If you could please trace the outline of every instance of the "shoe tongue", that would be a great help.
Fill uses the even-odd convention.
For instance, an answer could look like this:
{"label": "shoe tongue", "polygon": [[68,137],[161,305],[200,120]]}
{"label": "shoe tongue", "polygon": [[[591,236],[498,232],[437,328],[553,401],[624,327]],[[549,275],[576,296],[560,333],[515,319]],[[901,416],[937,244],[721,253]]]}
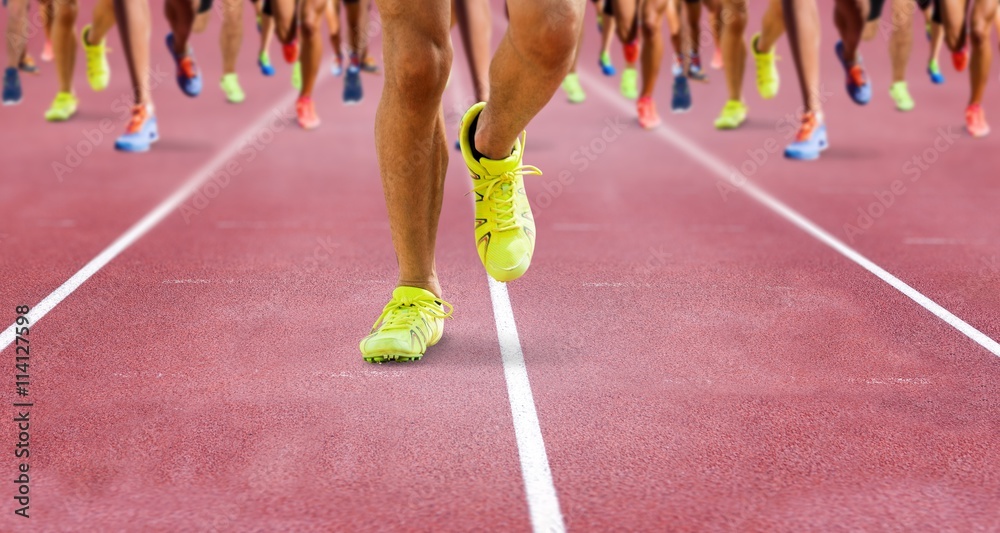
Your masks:
{"label": "shoe tongue", "polygon": [[412,301],[420,299],[426,299],[435,300],[438,298],[432,293],[422,288],[406,286],[401,286],[394,289],[393,294],[393,299],[398,300],[403,300]]}
{"label": "shoe tongue", "polygon": [[496,176],[508,172],[512,172],[518,167],[520,160],[520,140],[517,140],[510,155],[503,159],[495,160],[489,159],[485,157],[480,158],[479,162],[489,175]]}

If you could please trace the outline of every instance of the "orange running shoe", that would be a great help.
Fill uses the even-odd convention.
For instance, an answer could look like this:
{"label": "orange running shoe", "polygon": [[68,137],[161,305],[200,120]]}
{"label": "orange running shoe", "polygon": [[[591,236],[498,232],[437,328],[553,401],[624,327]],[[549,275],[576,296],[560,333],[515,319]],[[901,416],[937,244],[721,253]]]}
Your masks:
{"label": "orange running shoe", "polygon": [[641,127],[648,130],[655,128],[661,124],[661,120],[656,110],[655,103],[652,98],[647,96],[648,97],[642,97],[637,101],[638,117],[639,123]]}
{"label": "orange running shoe", "polygon": [[293,40],[291,43],[283,44],[282,47],[283,56],[286,62],[289,64],[295,63],[298,59],[299,51],[298,44],[297,40]]}
{"label": "orange running shoe", "polygon": [[716,47],[714,51],[710,66],[715,70],[722,69],[724,65],[720,47]]}
{"label": "orange running shoe", "polygon": [[43,50],[40,57],[42,61],[46,62],[50,62],[54,59],[54,55],[51,41],[46,38],[44,45]]}
{"label": "orange running shoe", "polygon": [[969,60],[968,46],[964,46],[961,50],[952,53],[952,57],[953,65],[957,72],[961,72],[965,70],[968,64]]}
{"label": "orange running shoe", "polygon": [[975,103],[968,106],[965,114],[967,131],[974,137],[978,138],[987,136],[990,132],[990,128],[985,119],[985,114],[980,104]]}
{"label": "orange running shoe", "polygon": [[309,96],[302,96],[297,100],[296,105],[297,121],[302,128],[308,130],[315,129],[320,125],[320,121],[316,113],[314,103]]}

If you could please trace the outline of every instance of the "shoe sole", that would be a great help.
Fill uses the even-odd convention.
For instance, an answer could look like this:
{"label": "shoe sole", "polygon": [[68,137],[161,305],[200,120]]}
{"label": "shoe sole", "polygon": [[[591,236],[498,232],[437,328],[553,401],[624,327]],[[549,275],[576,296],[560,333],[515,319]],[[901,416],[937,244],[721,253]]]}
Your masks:
{"label": "shoe sole", "polygon": [[363,356],[364,360],[369,363],[380,364],[390,362],[401,362],[401,363],[418,361],[423,358],[423,354],[384,354],[386,355],[367,356]]}

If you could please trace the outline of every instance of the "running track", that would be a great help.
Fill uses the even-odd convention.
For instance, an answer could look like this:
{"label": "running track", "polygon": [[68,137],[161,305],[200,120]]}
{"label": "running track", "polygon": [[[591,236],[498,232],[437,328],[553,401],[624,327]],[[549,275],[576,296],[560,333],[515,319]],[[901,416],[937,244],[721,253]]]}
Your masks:
{"label": "running track", "polygon": [[[546,174],[528,179],[540,236],[531,272],[504,291],[488,283],[473,247],[467,186],[458,156],[452,158],[437,257],[447,297],[457,308],[444,340],[420,364],[365,365],[355,347],[390,293],[395,269],[372,143],[372,123],[381,79],[367,76],[364,104],[346,108],[339,103],[341,81],[325,75],[316,100],[323,127],[303,133],[280,114],[292,101],[287,65],[272,79],[261,79],[252,64],[250,20],[239,72],[250,99],[241,106],[226,105],[218,88],[217,20],[194,42],[207,77],[204,95],[192,101],[179,94],[156,27],[153,64],[165,77],[154,89],[163,140],[146,156],[114,154],[111,140],[124,128],[120,101],[129,91],[117,36],[112,36],[113,85],[103,94],[90,93],[78,64],[81,111],[72,122],[51,126],[40,119],[56,87],[51,64],[26,82],[26,102],[2,111],[3,193],[0,199],[0,301],[12,321],[16,304],[37,305],[188,183],[197,194],[149,224],[32,327],[31,521],[15,516],[9,495],[0,525],[3,531],[200,531],[531,530],[630,531],[1000,531],[1000,362],[990,343],[999,338],[1000,240],[996,222],[995,139],[972,140],[960,133],[967,79],[950,71],[944,87],[931,86],[922,72],[925,43],[916,38],[909,79],[918,110],[897,114],[888,97],[888,61],[882,36],[863,47],[876,86],[873,104],[861,109],[847,101],[832,53],[822,56],[831,148],[818,163],[792,163],[766,151],[788,140],[782,120],[799,110],[790,59],[781,62],[782,93],[767,103],[755,95],[749,62],[746,90],[752,117],[741,131],[717,133],[710,124],[725,98],[720,71],[694,90],[695,108],[687,115],[670,115],[667,78],[657,94],[667,129],[639,132],[613,81],[601,78],[594,64],[597,43],[589,10],[583,69],[588,101],[574,108],[559,93],[528,130],[528,159]],[[765,198],[775,199],[982,334],[978,342],[769,207]],[[471,93],[459,44],[454,78],[444,100],[452,130]],[[860,234],[845,233],[878,194],[892,201]],[[4,479],[15,477],[15,426],[4,427]],[[59,179],[51,166],[88,142],[94,149]],[[4,400],[13,402],[13,348],[5,347]],[[729,168],[742,168],[753,187],[726,178]],[[916,177],[903,166],[915,156],[927,161]],[[209,172],[227,164],[240,172],[227,180]],[[517,386],[522,354],[531,391]],[[103,138],[85,133],[113,121]],[[212,175],[225,187],[192,181]],[[906,190],[885,196],[897,179]],[[834,43],[827,25],[823,50]]]}

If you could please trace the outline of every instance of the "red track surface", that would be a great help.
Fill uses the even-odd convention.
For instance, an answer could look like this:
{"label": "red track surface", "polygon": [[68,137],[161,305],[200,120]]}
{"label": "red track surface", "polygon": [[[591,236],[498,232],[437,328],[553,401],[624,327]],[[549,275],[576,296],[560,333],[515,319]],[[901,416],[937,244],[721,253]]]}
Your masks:
{"label": "red track surface", "polygon": [[[531,273],[508,287],[556,492],[568,530],[787,531],[1000,531],[999,358],[876,277],[737,190],[721,195],[719,179],[677,146],[638,128],[608,95],[617,85],[595,73],[596,41],[590,20],[582,66],[589,99],[575,108],[558,95],[529,128],[527,159],[546,173],[528,183],[539,226],[538,250]],[[275,135],[255,132],[260,148],[232,155],[241,172],[205,204],[191,199],[87,281],[32,328],[31,520],[16,517],[8,495],[0,529],[37,531],[521,530],[531,527],[486,276],[474,252],[462,164],[453,156],[437,257],[447,296],[457,309],[443,342],[417,365],[365,365],[355,347],[390,293],[395,271],[371,136],[381,79],[367,76],[362,106],[339,105],[340,80],[325,79],[316,98],[322,129],[305,133],[287,121]],[[885,42],[880,37],[863,47],[875,84],[875,100],[865,109],[848,102],[832,52],[822,57],[832,147],[818,163],[793,163],[771,153],[751,176],[752,181],[993,339],[999,338],[1000,238],[996,225],[995,136],[979,142],[960,133],[967,78],[951,72],[944,87],[931,86],[922,73],[923,41],[917,40],[909,81],[918,109],[905,115],[891,109]],[[2,111],[4,192],[0,206],[0,300],[12,319],[15,304],[37,304],[290,94],[285,65],[274,79],[261,79],[252,66],[248,31],[240,74],[250,99],[241,106],[226,105],[215,85],[220,66],[213,33],[194,40],[207,81],[203,96],[191,101],[176,91],[160,25],[154,33],[154,62],[166,76],[155,92],[163,140],[147,155],[115,154],[110,144],[124,126],[116,99],[128,95],[126,70],[116,49],[112,85],[106,93],[89,93],[80,74],[81,113],[69,124],[47,125],[40,118],[56,88],[51,65],[26,83],[26,102]],[[657,93],[665,123],[730,166],[740,166],[763,147],[787,142],[780,120],[800,106],[790,60],[784,60],[780,98],[763,103],[746,81],[751,120],[741,131],[717,133],[710,124],[725,98],[721,72],[694,88],[695,109],[687,115],[670,115],[668,78]],[[898,178],[907,186],[864,233],[850,239],[843,229]],[[61,182],[51,168],[105,119],[114,126]],[[914,182],[903,164],[933,146],[940,127],[959,133]],[[457,74],[444,103],[452,123],[469,97],[463,59],[456,56]],[[583,169],[578,148],[596,142],[611,122],[626,125]],[[4,476],[15,477],[16,460],[2,449]],[[2,386],[5,400],[14,402],[12,369]],[[3,442],[17,439],[12,423]],[[833,49],[829,26],[823,50]]]}

